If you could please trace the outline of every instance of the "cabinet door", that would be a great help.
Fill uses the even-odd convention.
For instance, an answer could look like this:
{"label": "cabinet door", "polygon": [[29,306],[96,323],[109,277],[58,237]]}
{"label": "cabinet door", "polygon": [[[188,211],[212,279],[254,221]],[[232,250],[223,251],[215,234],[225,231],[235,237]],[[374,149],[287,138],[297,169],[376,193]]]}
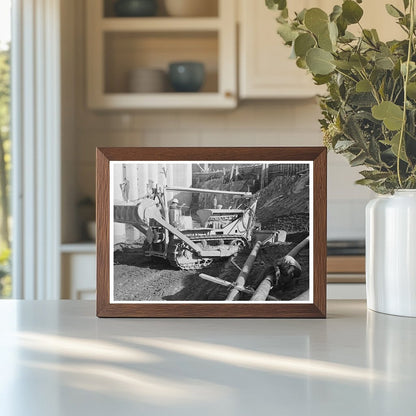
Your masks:
{"label": "cabinet door", "polygon": [[[277,33],[276,12],[267,9],[264,1],[239,0],[238,4],[240,16],[240,45],[239,52],[240,76],[239,85],[241,98],[301,98],[314,96],[323,90],[314,85],[310,74],[296,66],[295,61],[289,58],[292,50],[285,45]],[[296,2],[296,10],[313,7],[320,7],[328,11],[332,8],[330,0],[300,0]]]}
{"label": "cabinet door", "polygon": [[[387,41],[395,39],[404,39],[406,36],[405,32],[395,23],[396,19],[388,14],[384,5],[387,3],[395,5],[398,9],[403,10],[403,0],[390,0],[385,2],[378,0],[365,0],[360,6],[364,9],[364,14],[360,23],[365,28],[375,28],[377,31],[381,40],[386,42]],[[359,28],[356,24],[348,29],[355,33],[359,33]]]}
{"label": "cabinet door", "polygon": [[91,300],[95,299],[96,283],[96,255],[92,253],[65,253],[62,257],[62,298],[76,300]]}
{"label": "cabinet door", "polygon": [[[291,51],[283,42],[277,34],[277,24],[275,20],[277,12],[268,10],[263,1],[259,0],[238,0],[240,19],[240,49],[239,53],[240,77],[240,98],[296,98],[309,97],[325,91],[323,87],[318,87],[314,85],[310,75],[297,67],[293,59],[288,59]],[[405,34],[386,11],[384,3],[377,0],[366,0],[360,5],[364,10],[364,15],[361,22],[364,27],[377,29],[381,40],[402,39]],[[342,4],[341,0],[301,0],[289,3],[290,11],[299,11],[304,8],[319,7],[327,12],[331,11],[334,4]],[[392,0],[388,2],[395,5],[400,9],[404,8],[402,0]],[[361,31],[357,24],[349,27],[350,31],[357,34]]]}

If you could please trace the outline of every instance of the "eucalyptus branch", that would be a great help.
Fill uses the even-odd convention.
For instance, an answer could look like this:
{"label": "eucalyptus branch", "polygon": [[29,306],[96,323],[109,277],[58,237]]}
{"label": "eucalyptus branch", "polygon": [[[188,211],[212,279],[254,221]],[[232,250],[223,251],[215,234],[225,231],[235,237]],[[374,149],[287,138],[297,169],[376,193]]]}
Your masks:
{"label": "eucalyptus branch", "polygon": [[407,118],[406,114],[407,106],[407,86],[409,78],[409,72],[413,46],[414,28],[414,0],[410,0],[409,4],[410,8],[410,24],[409,33],[408,48],[404,80],[403,93],[404,93],[402,122],[397,155],[397,173],[399,185],[402,189],[403,186],[400,169],[400,158],[403,145],[404,138]]}
{"label": "eucalyptus branch", "polygon": [[343,72],[337,68],[335,68],[335,71],[342,75],[351,80],[355,83],[357,83],[357,80],[354,78]]}
{"label": "eucalyptus branch", "polygon": [[360,75],[369,83],[373,97],[374,97],[378,105],[380,102],[381,101],[377,91],[374,85],[371,81],[367,75],[364,68],[361,66],[362,67],[362,71],[360,71]]}

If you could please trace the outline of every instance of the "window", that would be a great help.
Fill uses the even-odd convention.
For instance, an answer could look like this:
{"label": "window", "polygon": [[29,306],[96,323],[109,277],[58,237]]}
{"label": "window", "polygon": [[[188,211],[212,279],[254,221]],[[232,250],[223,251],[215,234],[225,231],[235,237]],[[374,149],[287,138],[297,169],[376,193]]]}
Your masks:
{"label": "window", "polygon": [[10,232],[11,219],[10,212],[10,179],[11,157],[10,153],[11,149],[10,126],[10,55],[11,33],[11,0],[0,0],[0,298],[6,298],[11,297],[12,289],[10,262],[11,247]]}

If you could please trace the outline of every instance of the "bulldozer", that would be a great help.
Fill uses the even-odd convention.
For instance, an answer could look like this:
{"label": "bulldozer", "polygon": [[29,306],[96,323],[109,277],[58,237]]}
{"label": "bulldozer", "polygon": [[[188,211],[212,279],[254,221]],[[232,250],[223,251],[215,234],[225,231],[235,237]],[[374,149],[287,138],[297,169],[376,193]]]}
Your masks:
{"label": "bulldozer", "polygon": [[[175,267],[185,270],[197,270],[210,266],[214,260],[230,258],[247,247],[251,241],[253,231],[257,225],[255,219],[257,201],[250,192],[241,192],[166,186],[132,204],[114,205],[114,221],[119,223],[130,224],[142,233],[146,237],[143,246],[144,255],[166,259]],[[186,192],[233,196],[233,204],[224,210],[221,206],[210,208],[203,208],[187,215],[179,214],[179,221],[173,223],[169,217],[168,192]]]}

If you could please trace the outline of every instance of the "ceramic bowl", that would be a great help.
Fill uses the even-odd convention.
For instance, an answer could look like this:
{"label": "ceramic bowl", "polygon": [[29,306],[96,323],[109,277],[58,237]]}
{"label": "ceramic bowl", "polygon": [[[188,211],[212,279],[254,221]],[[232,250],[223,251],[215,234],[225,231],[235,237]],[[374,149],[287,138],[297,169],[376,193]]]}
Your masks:
{"label": "ceramic bowl", "polygon": [[130,71],[128,78],[128,91],[132,93],[161,93],[167,91],[167,75],[165,71],[160,69],[144,68],[137,68]]}
{"label": "ceramic bowl", "polygon": [[205,71],[204,64],[200,62],[195,62],[186,61],[182,62],[174,62],[169,65],[169,79],[173,89],[178,92],[196,92],[200,90],[204,82],[205,78]]}
{"label": "ceramic bowl", "polygon": [[114,9],[116,16],[123,17],[144,17],[155,16],[157,11],[157,0],[118,0],[114,5]]}

